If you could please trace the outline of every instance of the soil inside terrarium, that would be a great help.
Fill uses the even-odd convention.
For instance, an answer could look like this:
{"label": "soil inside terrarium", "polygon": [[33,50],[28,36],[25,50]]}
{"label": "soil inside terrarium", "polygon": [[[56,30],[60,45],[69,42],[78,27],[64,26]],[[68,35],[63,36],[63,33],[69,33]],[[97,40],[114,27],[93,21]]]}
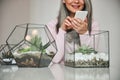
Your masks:
{"label": "soil inside terrarium", "polygon": [[96,60],[96,58],[92,59],[90,62],[90,60],[86,61],[82,60],[79,60],[75,62],[75,66],[77,67],[81,66],[82,67],[108,67],[109,65],[108,66],[109,62],[108,61],[104,61],[103,59]]}
{"label": "soil inside terrarium", "polygon": [[40,59],[40,63],[39,66],[42,67],[47,67],[50,63],[52,59],[52,57],[45,53],[46,54],[42,54]]}
{"label": "soil inside terrarium", "polygon": [[52,59],[51,55],[49,55],[46,53],[42,54],[41,52],[33,52],[35,51],[31,52],[23,53],[18,53],[14,54],[14,57],[16,61],[18,66],[21,67],[47,67],[50,63]]}

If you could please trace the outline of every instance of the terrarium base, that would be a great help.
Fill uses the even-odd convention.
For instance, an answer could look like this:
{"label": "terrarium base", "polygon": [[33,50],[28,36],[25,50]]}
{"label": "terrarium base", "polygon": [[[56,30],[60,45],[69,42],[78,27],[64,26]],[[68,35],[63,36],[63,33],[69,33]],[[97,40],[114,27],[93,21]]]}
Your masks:
{"label": "terrarium base", "polygon": [[40,53],[31,52],[33,53],[24,53],[20,55],[16,55],[19,54],[18,52],[15,56],[14,54],[15,61],[16,60],[18,67],[47,67],[48,66],[52,59],[53,58],[48,55],[46,54],[48,53],[41,54],[43,53],[38,52]]}
{"label": "terrarium base", "polygon": [[74,67],[86,68],[95,67],[95,68],[100,67],[107,67],[105,68],[109,67],[109,61],[98,61],[94,62],[90,61],[79,61],[75,62],[70,60],[69,61],[65,61],[65,65],[67,66]]}

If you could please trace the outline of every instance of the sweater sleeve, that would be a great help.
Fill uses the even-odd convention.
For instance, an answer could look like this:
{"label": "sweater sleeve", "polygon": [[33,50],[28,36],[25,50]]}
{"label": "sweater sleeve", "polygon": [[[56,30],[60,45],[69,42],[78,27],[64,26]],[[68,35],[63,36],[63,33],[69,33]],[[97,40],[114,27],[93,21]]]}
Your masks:
{"label": "sweater sleeve", "polygon": [[47,26],[51,33],[54,38],[55,39],[56,39],[56,35],[57,35],[56,31],[57,19],[50,21],[47,25]]}
{"label": "sweater sleeve", "polygon": [[59,27],[59,31],[60,32],[56,33],[56,28],[57,20],[58,19],[54,20],[48,23],[47,26],[55,40],[57,47],[58,50],[56,54],[52,60],[54,63],[61,63],[63,61],[64,55],[64,35],[66,32],[60,28]]}
{"label": "sweater sleeve", "polygon": [[98,41],[97,43],[98,39],[97,37],[95,38],[97,39],[94,44],[94,36],[92,34],[94,34],[99,31],[99,27],[97,22],[93,20],[92,25],[92,27],[91,36],[87,34],[89,34],[88,31],[83,35],[80,35],[81,44],[83,45],[87,45],[93,47],[94,49],[96,45],[97,46]]}
{"label": "sweater sleeve", "polygon": [[64,35],[66,32],[60,28],[59,27],[59,32],[56,36],[56,42],[58,50],[57,54],[55,55],[52,61],[55,63],[59,63],[62,62],[62,61],[64,57]]}

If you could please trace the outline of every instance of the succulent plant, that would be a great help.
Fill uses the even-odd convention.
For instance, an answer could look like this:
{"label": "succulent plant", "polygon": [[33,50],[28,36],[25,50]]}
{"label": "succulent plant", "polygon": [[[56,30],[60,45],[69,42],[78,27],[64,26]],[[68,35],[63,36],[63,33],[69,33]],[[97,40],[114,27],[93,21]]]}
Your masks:
{"label": "succulent plant", "polygon": [[83,45],[79,47],[75,52],[77,53],[88,54],[93,53],[97,53],[97,51],[96,51],[92,48],[89,46]]}
{"label": "succulent plant", "polygon": [[31,45],[27,48],[22,48],[17,51],[21,53],[22,52],[35,51],[39,51],[43,53],[47,52],[46,51],[45,49],[51,44],[49,42],[44,45],[42,44],[41,37],[39,37],[36,35],[37,36],[33,36],[30,41],[29,41]]}

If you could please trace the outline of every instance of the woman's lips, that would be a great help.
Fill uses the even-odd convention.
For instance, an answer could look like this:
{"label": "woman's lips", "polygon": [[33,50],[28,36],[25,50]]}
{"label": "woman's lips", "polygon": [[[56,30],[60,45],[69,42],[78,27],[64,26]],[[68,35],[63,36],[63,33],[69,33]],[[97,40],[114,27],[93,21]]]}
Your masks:
{"label": "woman's lips", "polygon": [[75,9],[79,9],[80,6],[78,5],[73,5],[71,6]]}

